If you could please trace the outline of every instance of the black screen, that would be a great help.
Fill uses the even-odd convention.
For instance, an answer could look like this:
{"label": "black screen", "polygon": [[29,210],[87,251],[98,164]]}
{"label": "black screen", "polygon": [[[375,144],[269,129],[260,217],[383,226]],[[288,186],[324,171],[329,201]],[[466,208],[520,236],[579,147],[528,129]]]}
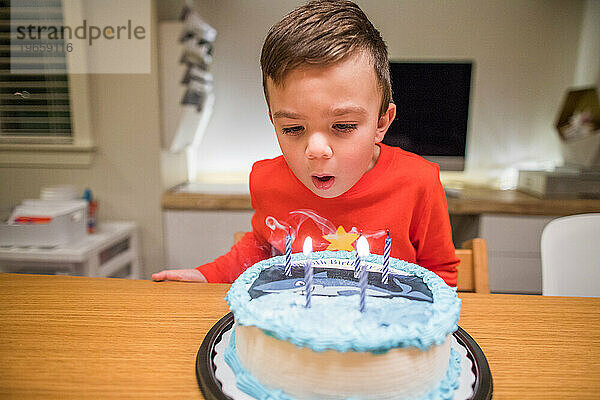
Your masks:
{"label": "black screen", "polygon": [[465,153],[471,80],[472,63],[390,62],[391,82],[394,102],[397,107],[397,115],[382,142],[424,156],[441,156],[460,157],[464,159]]}

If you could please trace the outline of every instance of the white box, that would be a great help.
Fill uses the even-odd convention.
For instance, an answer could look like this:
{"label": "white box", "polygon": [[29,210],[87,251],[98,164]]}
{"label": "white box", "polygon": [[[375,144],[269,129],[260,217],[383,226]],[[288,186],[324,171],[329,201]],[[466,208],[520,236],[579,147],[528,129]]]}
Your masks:
{"label": "white box", "polygon": [[[87,202],[83,200],[61,201],[39,200],[25,200],[22,204],[16,207],[11,216],[8,224],[0,224],[0,246],[8,246],[56,247],[83,239],[87,234]],[[20,219],[38,219],[38,223],[14,223]],[[49,222],[39,223],[40,218],[48,218]]]}

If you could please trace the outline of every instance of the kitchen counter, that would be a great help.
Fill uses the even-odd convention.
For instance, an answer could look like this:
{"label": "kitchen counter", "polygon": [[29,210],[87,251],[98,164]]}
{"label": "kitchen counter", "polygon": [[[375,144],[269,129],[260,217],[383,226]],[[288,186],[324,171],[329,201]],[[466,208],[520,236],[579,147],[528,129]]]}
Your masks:
{"label": "kitchen counter", "polygon": [[[455,215],[490,214],[545,215],[560,216],[593,212],[600,212],[600,200],[584,199],[541,199],[516,190],[500,190],[481,187],[468,187],[456,192],[448,192],[447,202],[449,213]],[[251,210],[249,192],[240,190],[221,193],[213,189],[199,192],[175,188],[164,193],[162,199],[162,208],[166,210]]]}

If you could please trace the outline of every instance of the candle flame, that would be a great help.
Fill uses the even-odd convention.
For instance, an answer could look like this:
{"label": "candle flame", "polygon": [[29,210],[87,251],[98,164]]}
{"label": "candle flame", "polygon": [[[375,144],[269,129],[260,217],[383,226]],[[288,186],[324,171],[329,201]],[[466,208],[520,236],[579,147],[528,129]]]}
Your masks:
{"label": "candle flame", "polygon": [[304,255],[308,257],[312,252],[313,247],[312,246],[312,239],[311,237],[307,237],[304,242],[303,249],[303,251]]}
{"label": "candle flame", "polygon": [[362,236],[357,240],[357,244],[356,246],[359,257],[364,258],[368,257],[369,253],[369,246],[367,240],[364,236]]}

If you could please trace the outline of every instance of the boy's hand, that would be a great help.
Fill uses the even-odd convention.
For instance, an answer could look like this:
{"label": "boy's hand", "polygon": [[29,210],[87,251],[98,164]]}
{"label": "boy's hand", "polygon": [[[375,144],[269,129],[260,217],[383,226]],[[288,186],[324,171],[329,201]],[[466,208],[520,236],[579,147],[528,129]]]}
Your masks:
{"label": "boy's hand", "polygon": [[206,279],[202,273],[195,269],[177,269],[175,270],[164,270],[159,272],[152,275],[152,279],[155,281],[161,281],[165,280],[176,281],[183,281],[194,282],[207,283]]}

